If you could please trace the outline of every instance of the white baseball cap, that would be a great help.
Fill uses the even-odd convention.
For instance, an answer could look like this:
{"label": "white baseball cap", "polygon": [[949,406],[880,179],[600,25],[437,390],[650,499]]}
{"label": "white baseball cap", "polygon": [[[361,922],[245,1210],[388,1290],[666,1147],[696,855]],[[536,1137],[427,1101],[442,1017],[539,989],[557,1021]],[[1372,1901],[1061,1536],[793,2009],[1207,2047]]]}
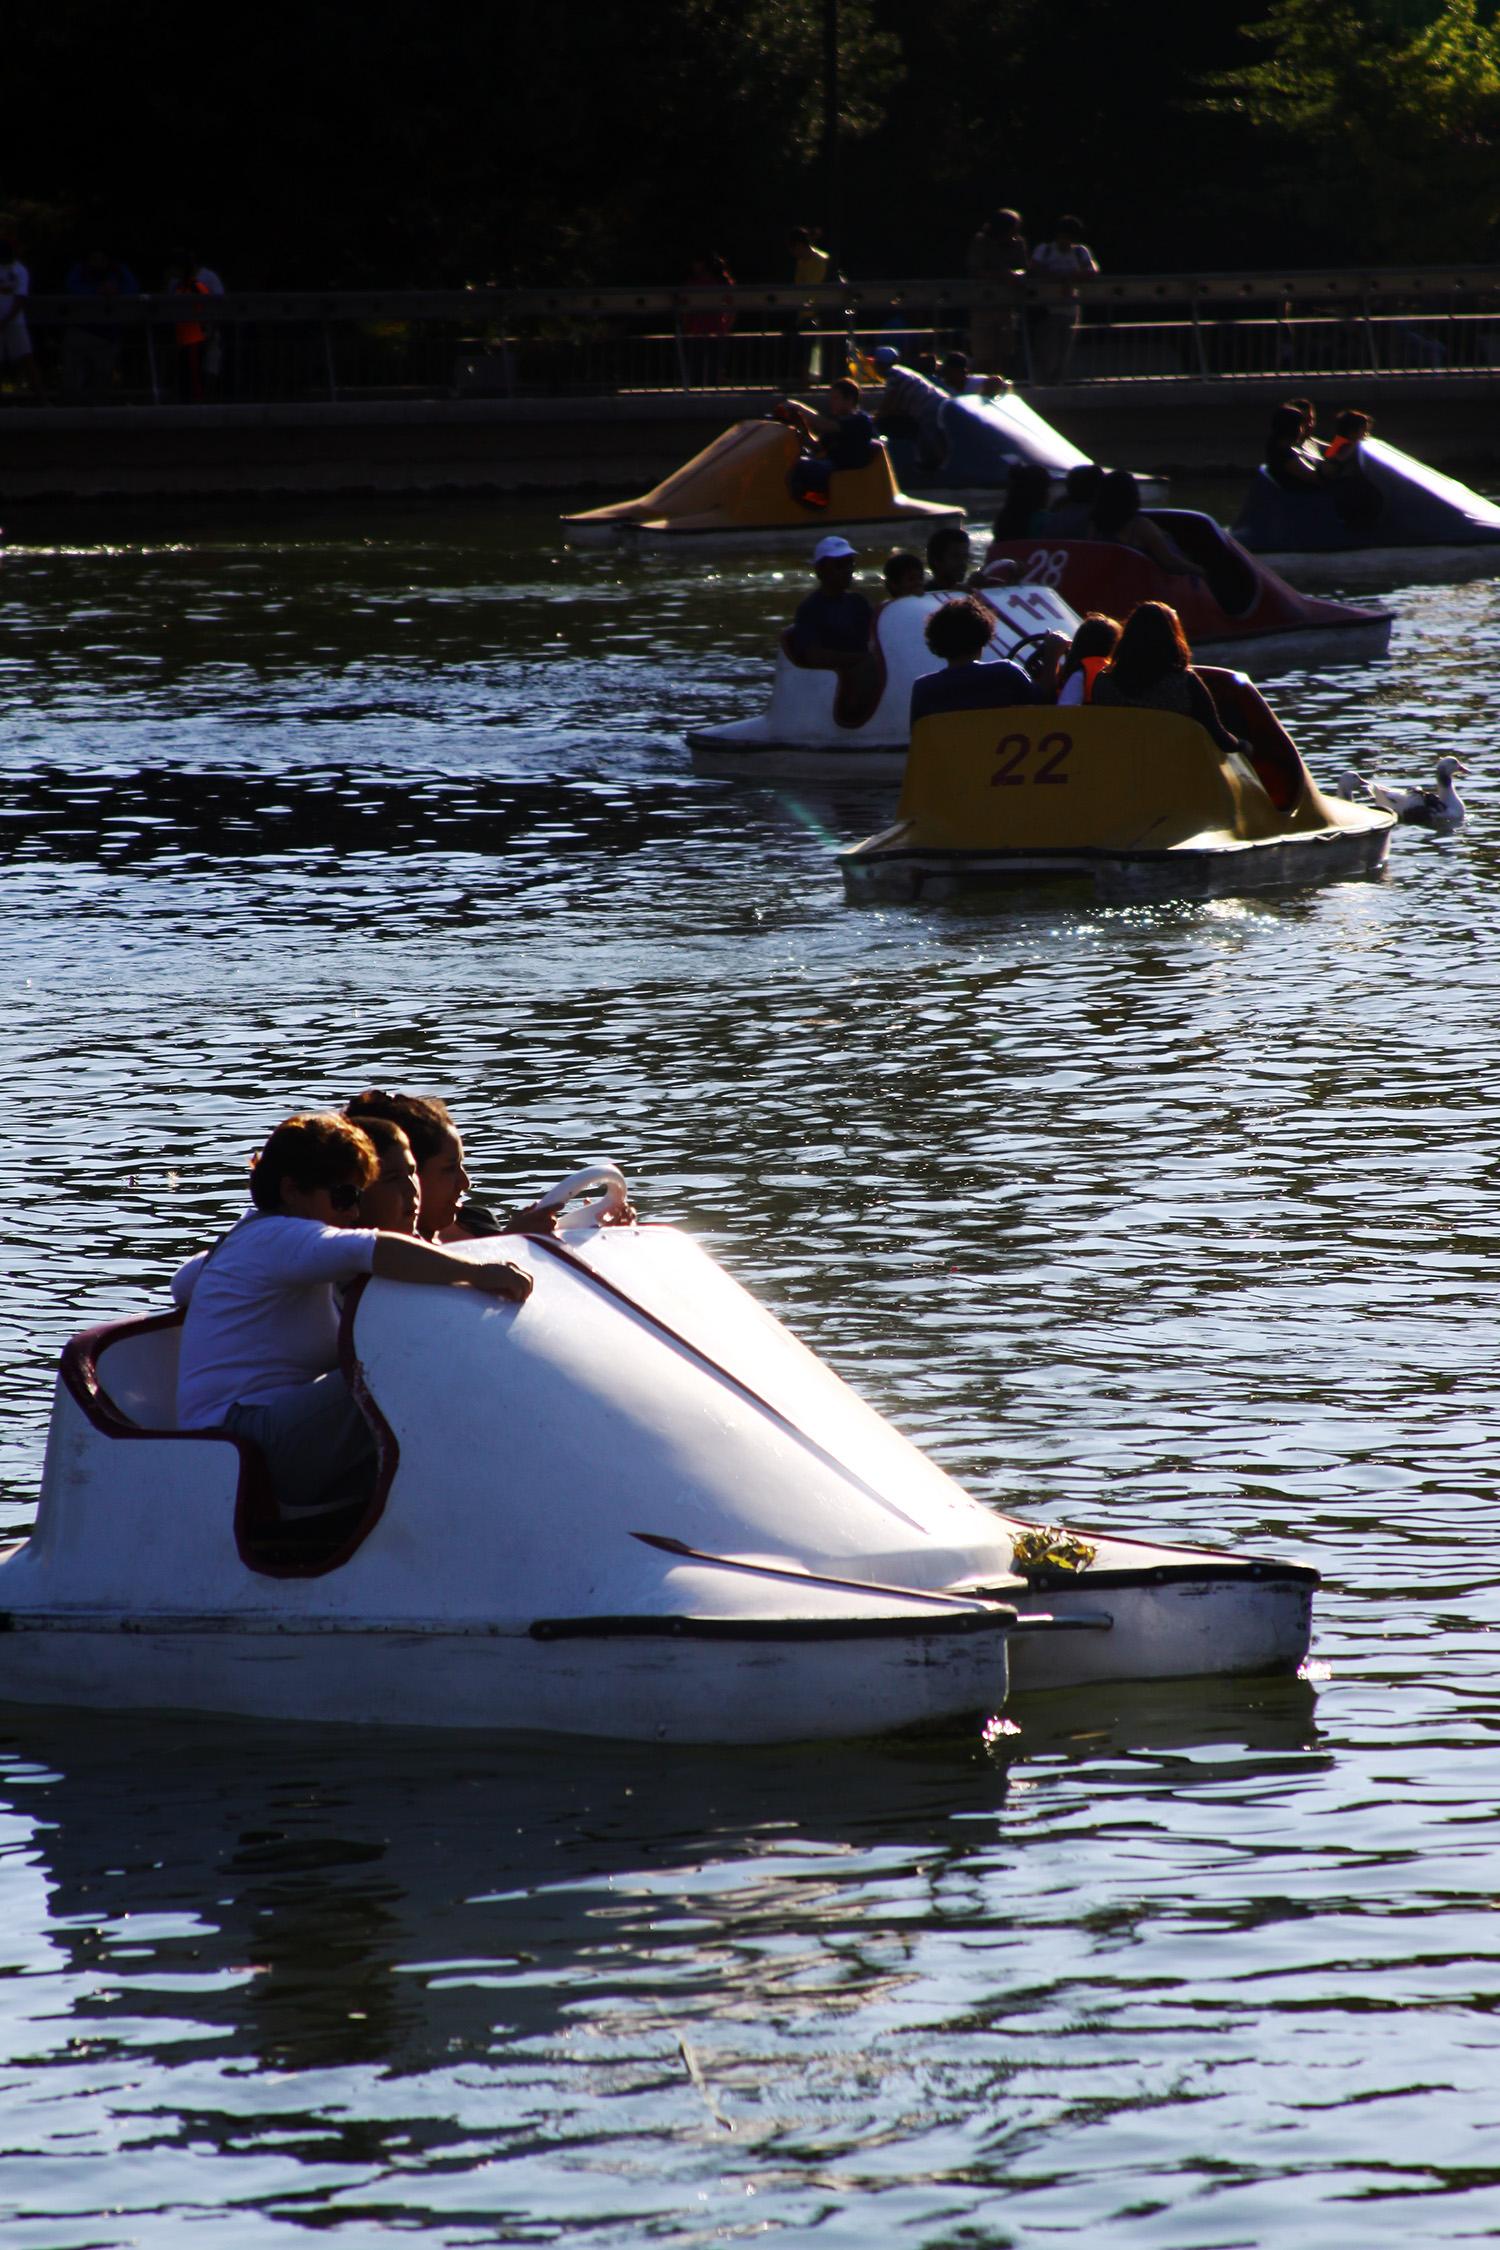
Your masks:
{"label": "white baseball cap", "polygon": [[816,563],[828,559],[856,556],[857,550],[848,540],[839,535],[831,535],[825,537],[818,542],[813,551],[813,559]]}

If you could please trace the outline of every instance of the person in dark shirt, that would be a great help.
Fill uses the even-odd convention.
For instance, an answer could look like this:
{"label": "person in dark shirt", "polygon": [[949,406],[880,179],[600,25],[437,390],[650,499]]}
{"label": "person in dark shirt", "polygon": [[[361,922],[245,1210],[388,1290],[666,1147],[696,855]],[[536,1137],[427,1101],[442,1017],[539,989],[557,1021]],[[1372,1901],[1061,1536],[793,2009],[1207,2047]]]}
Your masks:
{"label": "person in dark shirt", "polygon": [[968,535],[961,524],[948,523],[941,526],[928,537],[926,559],[929,576],[929,591],[957,594],[965,589],[970,574],[971,550]]}
{"label": "person in dark shirt", "polygon": [[1093,505],[1104,480],[1105,471],[1098,463],[1087,463],[1068,470],[1061,500],[1049,513],[1044,527],[1050,536],[1088,537]]}
{"label": "person in dark shirt", "polygon": [[1321,462],[1308,445],[1309,425],[1302,401],[1289,401],[1273,409],[1269,424],[1263,463],[1269,475],[1282,489],[1294,493],[1312,492],[1319,486]]}
{"label": "person in dark shirt", "polygon": [[873,615],[869,601],[853,588],[857,550],[842,536],[831,535],[819,541],[812,557],[819,588],[798,606],[790,632],[793,653],[800,664],[815,669],[846,669],[853,658],[868,658]]}
{"label": "person in dark shirt", "polygon": [[923,635],[931,652],[944,660],[945,669],[918,677],[911,690],[910,721],[914,728],[919,719],[938,713],[1033,705],[1040,699],[1033,681],[1023,667],[1006,660],[986,664],[980,661],[995,632],[996,616],[981,599],[970,596],[948,602],[932,613]]}
{"label": "person in dark shirt", "polygon": [[847,376],[830,384],[821,413],[792,398],[779,402],[773,413],[797,432],[803,446],[786,479],[793,497],[810,509],[826,509],[829,503],[829,486],[834,470],[859,470],[867,465],[875,451],[876,435],[873,419],[862,407],[859,385]]}

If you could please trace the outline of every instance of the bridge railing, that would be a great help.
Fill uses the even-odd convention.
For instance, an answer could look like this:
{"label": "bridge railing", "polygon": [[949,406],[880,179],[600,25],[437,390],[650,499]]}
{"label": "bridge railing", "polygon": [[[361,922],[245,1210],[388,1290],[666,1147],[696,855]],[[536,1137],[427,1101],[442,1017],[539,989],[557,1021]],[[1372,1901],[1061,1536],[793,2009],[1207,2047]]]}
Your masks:
{"label": "bridge railing", "polygon": [[[1025,383],[1131,384],[1397,375],[1424,377],[1500,373],[1500,267],[1472,267],[1104,277],[1078,285],[1076,327],[1070,298],[1036,281],[900,280],[804,290],[789,287],[291,292],[239,292],[220,297],[36,295],[26,307],[44,390],[64,404],[126,404],[221,399],[251,402],[778,392],[842,372],[852,352],[891,342],[906,356],[966,349],[976,365]],[[26,388],[15,365],[0,368],[14,400]]]}

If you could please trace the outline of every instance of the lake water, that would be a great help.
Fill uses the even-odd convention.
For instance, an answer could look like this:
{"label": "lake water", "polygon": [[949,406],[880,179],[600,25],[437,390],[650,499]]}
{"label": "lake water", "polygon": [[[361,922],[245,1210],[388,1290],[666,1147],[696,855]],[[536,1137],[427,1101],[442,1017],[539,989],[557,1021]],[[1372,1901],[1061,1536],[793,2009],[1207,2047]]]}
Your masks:
{"label": "lake water", "polygon": [[160,1305],[171,1268],[236,1211],[245,1157],[278,1115],[381,1081],[445,1093],[467,1131],[478,1192],[518,1200],[596,1152],[622,1162],[644,1213],[687,1226],[874,1402],[984,1497],[1087,1526],[1266,1549],[1324,1571],[1310,1679],[1016,1703],[1003,1743],[676,1755],[13,1713],[0,1719],[0,2219],[14,2250],[421,2236],[434,2244],[798,2242],[952,2250],[1470,2242],[1500,2236],[1500,1749],[1494,1134],[1500,1031],[1494,725],[1500,586],[1403,589],[1391,661],[1273,690],[1314,767],[1422,775],[1448,749],[1471,761],[1466,836],[1398,835],[1388,879],[1273,900],[1110,909],[1064,895],[987,911],[848,908],[831,851],[884,819],[890,799],[694,779],[680,730],[762,699],[770,640],[801,586],[772,560],[704,570],[562,554],[543,521],[468,511],[21,544],[0,571],[0,950],[10,1125],[0,1149],[11,1275],[0,1317],[0,1529],[29,1523],[58,1346],[86,1321]]}

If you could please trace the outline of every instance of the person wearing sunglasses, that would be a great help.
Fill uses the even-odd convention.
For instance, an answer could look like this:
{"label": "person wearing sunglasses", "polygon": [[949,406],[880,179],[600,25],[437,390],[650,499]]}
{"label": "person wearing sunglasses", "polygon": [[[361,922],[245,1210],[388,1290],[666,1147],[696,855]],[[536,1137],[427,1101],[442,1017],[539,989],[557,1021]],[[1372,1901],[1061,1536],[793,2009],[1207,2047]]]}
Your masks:
{"label": "person wearing sunglasses", "polygon": [[427,1240],[448,1243],[507,1233],[554,1234],[557,1230],[556,1215],[533,1204],[503,1216],[465,1200],[472,1185],[465,1164],[464,1145],[445,1102],[437,1098],[369,1088],[349,1099],[343,1112],[374,1137],[380,1120],[398,1126],[407,1138],[417,1168],[419,1207],[415,1231]]}
{"label": "person wearing sunglasses", "polygon": [[417,1234],[421,1195],[420,1172],[410,1139],[402,1127],[385,1117],[365,1116],[357,1122],[375,1148],[379,1168],[376,1179],[362,1191],[359,1203],[360,1223],[367,1228],[410,1236]]}
{"label": "person wearing sunglasses", "polygon": [[474,1264],[416,1236],[363,1225],[360,1201],[378,1181],[381,1167],[375,1147],[360,1126],[334,1113],[297,1114],[274,1129],[251,1168],[252,1209],[207,1253],[188,1263],[173,1280],[173,1298],[186,1307],[178,1372],[178,1426],[183,1429],[224,1428],[254,1441],[264,1454],[280,1514],[291,1522],[331,1511],[365,1495],[375,1464],[374,1436],[340,1368],[338,1286],[365,1274],[404,1283],[463,1287],[522,1303],[533,1286],[528,1272],[508,1263]]}

